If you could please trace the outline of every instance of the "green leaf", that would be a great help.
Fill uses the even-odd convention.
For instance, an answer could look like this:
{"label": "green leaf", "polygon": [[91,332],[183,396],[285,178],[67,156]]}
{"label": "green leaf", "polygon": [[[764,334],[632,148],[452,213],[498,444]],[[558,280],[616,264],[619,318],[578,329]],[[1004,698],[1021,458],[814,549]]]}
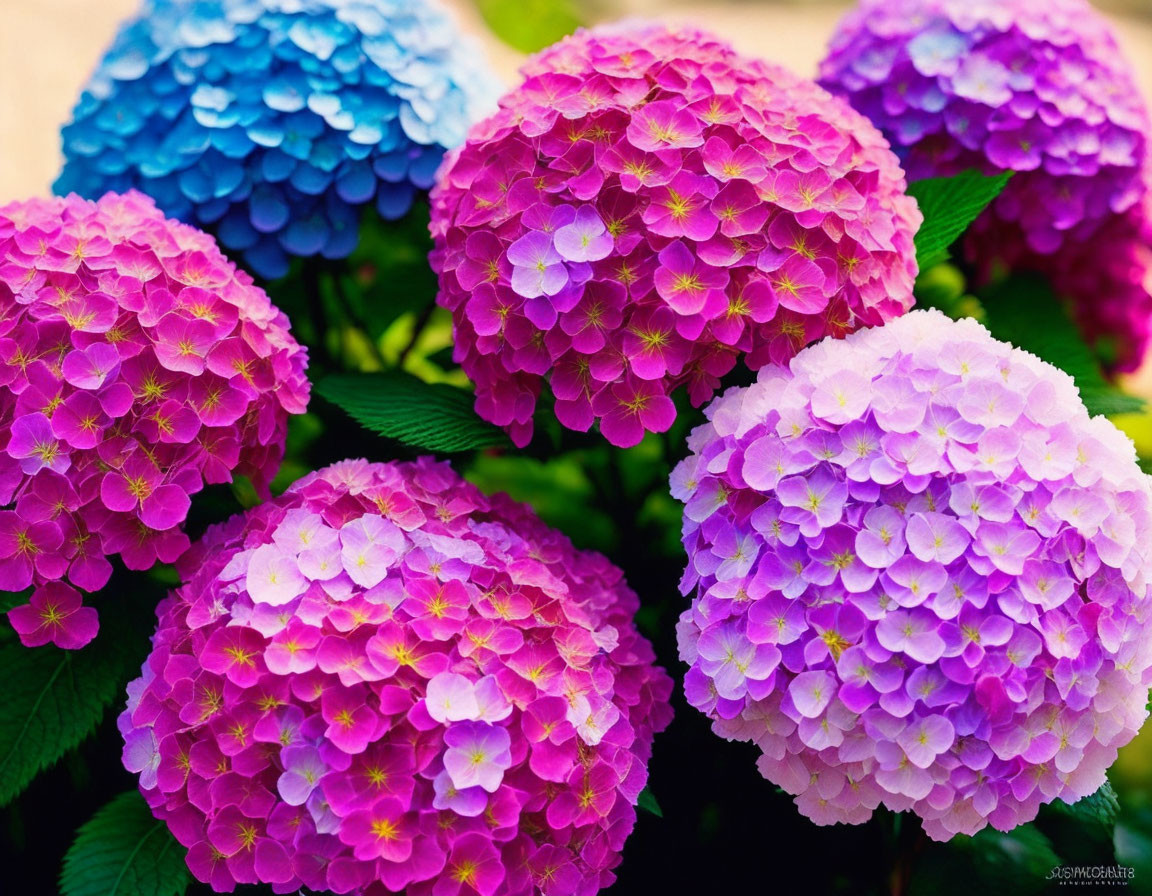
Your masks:
{"label": "green leaf", "polygon": [[181,896],[191,881],[184,860],[184,851],[163,822],[156,819],[138,791],[130,791],[115,797],[78,830],[76,838],[64,859],[60,882],[61,896]]}
{"label": "green leaf", "polygon": [[1120,809],[1117,794],[1109,782],[1105,781],[1104,785],[1092,794],[1070,804],[1058,799],[1049,804],[1049,810],[1072,817],[1086,826],[1092,826],[1107,830],[1109,838],[1115,826]]}
{"label": "green leaf", "polygon": [[1089,413],[1106,415],[1139,412],[1145,405],[1141,399],[1124,393],[1106,380],[1099,365],[1065,308],[1041,277],[1030,275],[1020,275],[1008,279],[986,290],[980,297],[984,314],[983,321],[995,338],[1009,342],[1060,368],[1073,377]]}
{"label": "green leaf", "polygon": [[1015,896],[1028,896],[1045,892],[1048,888],[1048,876],[1062,861],[1047,837],[1032,824],[1026,824],[1005,833],[987,827],[971,838],[960,834],[946,843],[929,843],[916,859],[909,892],[914,896],[969,896],[973,893],[1008,894]]}
{"label": "green leaf", "polygon": [[1115,864],[1115,834],[1120,807],[1117,795],[1108,781],[1094,793],[1071,804],[1056,800],[1042,807],[1035,823],[1050,839],[1066,865]]}
{"label": "green leaf", "polygon": [[645,787],[638,796],[637,807],[642,809],[660,818],[663,818],[663,813],[657,801],[649,788]]}
{"label": "green leaf", "polygon": [[533,53],[556,42],[583,24],[574,4],[566,0],[476,0],[476,5],[486,24],[503,42],[524,53]]}
{"label": "green leaf", "polygon": [[1135,878],[1141,880],[1152,879],[1152,807],[1145,806],[1132,811],[1126,810],[1115,829],[1115,850],[1117,862],[1121,865],[1133,868]]}
{"label": "green leaf", "polygon": [[924,179],[909,184],[908,193],[916,199],[925,219],[914,239],[917,262],[921,271],[925,271],[948,258],[948,249],[989,204],[1001,193],[1012,173],[1003,172],[994,176],[986,176],[972,169],[953,177]]}
{"label": "green leaf", "polygon": [[421,450],[447,453],[506,446],[510,443],[503,431],[478,417],[473,409],[473,395],[466,390],[443,384],[430,384],[408,374],[396,371],[362,374],[340,374],[327,377],[315,386],[315,392],[342,409],[367,429]]}
{"label": "green leaf", "polygon": [[122,695],[122,687],[137,657],[124,646],[136,644],[115,621],[114,608],[109,607],[101,614],[101,632],[94,641],[82,649],[67,651],[51,646],[28,648],[14,642],[0,647],[0,680],[5,683],[4,697],[0,701],[0,806],[6,805],[26,787],[36,775],[90,735],[100,721],[107,706]]}

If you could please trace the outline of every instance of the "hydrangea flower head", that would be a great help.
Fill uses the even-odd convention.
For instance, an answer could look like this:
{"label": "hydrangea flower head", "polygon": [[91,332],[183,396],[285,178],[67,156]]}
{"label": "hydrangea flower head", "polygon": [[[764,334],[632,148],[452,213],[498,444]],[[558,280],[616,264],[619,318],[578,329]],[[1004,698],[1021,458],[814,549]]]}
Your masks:
{"label": "hydrangea flower head", "polygon": [[1040,805],[1059,798],[1070,803],[1102,786],[1107,768],[1144,722],[1152,665],[1149,598],[1152,493],[1130,443],[1105,417],[1089,418],[1070,377],[1043,361],[992,338],[978,323],[916,310],[897,321],[804,350],[787,366],[765,366],[752,387],[729,390],[708,407],[709,421],[690,436],[691,455],[673,472],[673,494],[685,503],[683,541],[690,561],[681,588],[697,595],[677,626],[688,701],[710,717],[718,735],[759,745],[761,773],[794,795],[801,812],[819,824],[864,822],[878,805],[916,812],[933,839],[974,833],[989,823],[1003,831],[1034,818]]}
{"label": "hydrangea flower head", "polygon": [[283,456],[288,415],[303,412],[307,402],[306,353],[289,334],[287,319],[248,276],[223,257],[210,236],[164,217],[147,197],[132,193],[91,202],[76,197],[16,202],[0,208],[0,429],[5,435],[0,456],[0,585],[7,591],[35,588],[31,603],[11,610],[8,617],[26,645],[84,646],[96,633],[96,611],[83,607],[77,590],[92,592],[106,585],[112,570],[108,557],[118,553],[127,567],[138,570],[177,559],[189,543],[181,528],[193,495],[207,483],[230,482],[234,473],[246,475],[265,494]]}
{"label": "hydrangea flower head", "polygon": [[500,111],[473,128],[465,145],[453,153],[433,194],[433,264],[440,276],[439,302],[454,313],[457,359],[477,386],[477,411],[524,444],[531,437],[533,408],[546,380],[561,424],[585,432],[596,422],[614,445],[634,445],[646,431],[666,431],[676,415],[669,393],[685,383],[694,404],[705,402],[742,354],[751,367],[785,361],[808,342],[890,319],[911,307],[915,266],[911,239],[921,220],[895,157],[869,122],[814,84],[768,64],[741,56],[707,33],[636,24],[578,32],[528,61],[523,85],[502,98]]}
{"label": "hydrangea flower head", "polygon": [[840,24],[820,69],[821,84],[847,99],[886,134],[913,179],[954,174],[969,168],[1016,172],[1004,191],[971,231],[970,256],[981,260],[1025,247],[1045,257],[1092,238],[1102,222],[1135,206],[1147,189],[1140,173],[1148,153],[1149,116],[1132,71],[1119,49],[1108,22],[1085,0],[862,0]]}
{"label": "hydrangea flower head", "polygon": [[[995,278],[997,266],[1016,271],[1030,271],[1044,275],[1059,297],[1064,299],[1084,338],[1107,370],[1114,372],[1130,372],[1139,368],[1145,356],[1152,327],[1152,189],[1147,188],[1142,200],[1130,208],[1103,221],[1091,239],[1066,246],[1053,256],[1038,253],[1019,243],[1003,246],[999,257],[989,256],[982,260],[980,275]],[[1146,164],[1145,184],[1152,184],[1152,156]]]}
{"label": "hydrangea flower head", "polygon": [[284,275],[291,256],[345,257],[356,247],[361,214],[370,206],[387,220],[404,216],[416,195],[430,187],[445,150],[462,142],[467,126],[496,99],[497,81],[434,0],[146,0],[140,15],[123,27],[84,91],[63,134],[66,163],[55,188],[95,198],[109,190],[139,189],[152,196],[168,215],[212,230],[226,248],[242,254],[246,265],[264,278]]}
{"label": "hydrangea flower head", "polygon": [[414,896],[590,895],[611,884],[645,779],[654,735],[669,723],[671,683],[632,621],[639,601],[604,556],[581,551],[506,496],[486,497],[444,465],[425,459],[400,465],[347,461],[306,476],[280,497],[209,531],[180,563],[186,583],[161,604],[154,646],[118,723],[125,738],[124,760],[154,811],[186,848],[192,874],[220,891],[260,881],[279,891],[402,892]]}

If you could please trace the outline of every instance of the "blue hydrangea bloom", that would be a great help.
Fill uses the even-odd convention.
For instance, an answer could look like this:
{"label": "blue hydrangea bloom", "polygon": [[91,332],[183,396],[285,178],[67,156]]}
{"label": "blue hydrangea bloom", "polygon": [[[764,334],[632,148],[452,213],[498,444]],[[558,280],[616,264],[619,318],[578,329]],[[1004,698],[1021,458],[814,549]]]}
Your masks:
{"label": "blue hydrangea bloom", "polygon": [[54,189],[93,197],[134,187],[152,196],[167,214],[211,230],[258,274],[270,278],[285,274],[291,256],[345,257],[356,247],[361,210],[370,202],[388,220],[405,215],[417,193],[429,189],[445,150],[463,142],[468,126],[495,104],[500,85],[445,12],[429,0],[147,0],[141,14],[123,27],[74,108],[74,120],[63,129],[65,165]]}

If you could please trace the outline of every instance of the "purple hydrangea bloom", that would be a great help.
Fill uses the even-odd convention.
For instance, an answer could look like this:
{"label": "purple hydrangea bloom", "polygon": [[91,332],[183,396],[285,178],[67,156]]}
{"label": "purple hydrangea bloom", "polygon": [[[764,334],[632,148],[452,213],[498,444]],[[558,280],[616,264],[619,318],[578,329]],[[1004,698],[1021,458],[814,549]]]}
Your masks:
{"label": "purple hydrangea bloom", "polygon": [[1043,273],[1070,301],[1083,329],[1112,368],[1132,369],[1140,362],[1147,339],[1152,302],[1139,234],[1146,236],[1150,121],[1131,66],[1118,46],[1109,23],[1085,0],[864,0],[841,21],[820,68],[820,84],[847,99],[885,133],[913,179],[952,175],[967,169],[1016,172],[1006,188],[970,230],[965,247],[970,262],[989,268],[994,264]]}
{"label": "purple hydrangea bloom", "polygon": [[487,497],[443,464],[426,459],[402,465],[347,461],[306,476],[281,496],[208,531],[177,566],[186,583],[161,604],[153,649],[119,719],[125,767],[139,774],[143,795],[185,848],[192,873],[219,892],[262,881],[280,892],[405,893],[409,896],[590,896],[611,884],[645,779],[654,735],[670,722],[672,684],[631,618],[639,604],[618,570],[600,555],[583,552],[507,496]]}
{"label": "purple hydrangea bloom", "polygon": [[533,411],[546,382],[560,423],[579,432],[597,425],[609,443],[627,447],[670,427],[676,414],[670,395],[684,385],[693,404],[703,404],[742,356],[751,368],[786,360],[814,339],[890,319],[910,308],[915,267],[912,237],[921,220],[896,159],[873,126],[840,99],[778,67],[744,57],[705,32],[633,24],[577,32],[527,62],[524,83],[502,99],[500,111],[471,129],[467,143],[451,154],[432,198],[433,265],[440,276],[439,303],[453,312],[457,359],[475,383],[480,416],[506,428],[519,445],[531,439]]}
{"label": "purple hydrangea bloom", "polygon": [[1107,768],[1143,724],[1152,669],[1152,616],[1148,604],[1152,492],[1129,441],[1104,417],[1089,418],[1068,375],[993,338],[974,320],[953,321],[938,312],[915,311],[893,322],[808,348],[786,366],[765,366],[753,386],[728,390],[707,408],[709,421],[690,436],[691,455],[672,474],[673,494],[686,504],[682,538],[689,560],[681,588],[697,595],[677,626],[688,701],[710,717],[717,734],[758,744],[762,774],[795,795],[801,811],[819,824],[863,822],[879,804],[919,814],[930,837],[942,840],[991,825],[1003,831],[1034,818],[1040,805],[1057,798],[1072,802],[1102,786]]}

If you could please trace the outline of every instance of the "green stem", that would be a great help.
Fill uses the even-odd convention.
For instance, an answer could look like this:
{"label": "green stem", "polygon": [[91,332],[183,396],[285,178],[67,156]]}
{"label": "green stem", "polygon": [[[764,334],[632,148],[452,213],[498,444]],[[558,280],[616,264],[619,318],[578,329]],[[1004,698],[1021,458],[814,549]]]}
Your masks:
{"label": "green stem", "polygon": [[435,301],[426,306],[420,313],[414,322],[411,336],[407,344],[398,357],[397,366],[402,368],[405,361],[415,346],[428,323],[436,307]]}

